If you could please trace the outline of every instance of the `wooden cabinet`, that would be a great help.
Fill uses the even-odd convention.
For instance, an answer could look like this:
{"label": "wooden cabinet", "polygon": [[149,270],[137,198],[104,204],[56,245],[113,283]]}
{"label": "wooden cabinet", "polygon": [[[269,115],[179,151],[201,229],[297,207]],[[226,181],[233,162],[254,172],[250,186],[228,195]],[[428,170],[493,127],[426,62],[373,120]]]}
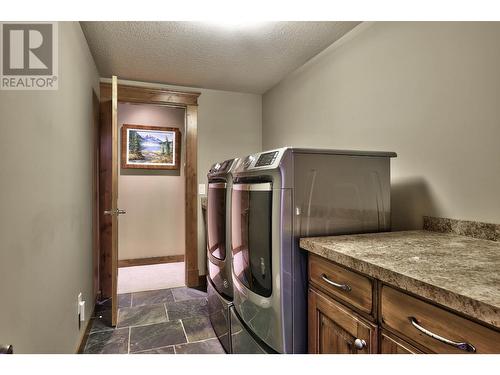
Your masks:
{"label": "wooden cabinet", "polygon": [[364,353],[401,354],[432,353],[500,353],[500,332],[421,298],[410,294],[315,255],[309,255],[309,304],[308,309],[309,353],[356,354]]}
{"label": "wooden cabinet", "polygon": [[379,354],[418,354],[423,353],[411,345],[393,335],[388,332],[381,330],[380,335],[380,344],[379,349],[380,347]]}
{"label": "wooden cabinet", "polygon": [[349,309],[320,292],[309,288],[309,352],[317,354],[350,354],[377,353],[377,327],[359,316]]}

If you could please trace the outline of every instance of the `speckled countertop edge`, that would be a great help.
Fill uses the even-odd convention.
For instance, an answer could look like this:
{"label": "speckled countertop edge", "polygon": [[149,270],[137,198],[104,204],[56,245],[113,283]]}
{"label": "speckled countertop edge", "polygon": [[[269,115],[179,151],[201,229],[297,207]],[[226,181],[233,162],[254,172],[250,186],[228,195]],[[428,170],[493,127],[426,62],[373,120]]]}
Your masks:
{"label": "speckled countertop edge", "polygon": [[[500,329],[500,306],[495,306],[484,301],[480,301],[448,289],[443,288],[404,274],[397,270],[375,264],[365,260],[337,251],[332,247],[321,242],[328,238],[335,238],[333,237],[313,237],[309,238],[300,238],[300,245],[301,248],[342,265],[379,280],[385,283],[399,288],[461,313]],[[405,233],[426,233],[428,231],[408,231]],[[376,236],[377,232],[376,234],[354,235],[352,236]]]}

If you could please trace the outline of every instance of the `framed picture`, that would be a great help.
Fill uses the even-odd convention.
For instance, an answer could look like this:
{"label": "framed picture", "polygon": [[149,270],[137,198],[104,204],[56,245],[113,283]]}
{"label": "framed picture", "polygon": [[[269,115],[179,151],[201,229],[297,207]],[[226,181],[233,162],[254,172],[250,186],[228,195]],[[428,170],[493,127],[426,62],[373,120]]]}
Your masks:
{"label": "framed picture", "polygon": [[180,158],[181,134],[178,128],[123,124],[121,132],[121,168],[147,169],[164,170],[178,170],[180,167]]}

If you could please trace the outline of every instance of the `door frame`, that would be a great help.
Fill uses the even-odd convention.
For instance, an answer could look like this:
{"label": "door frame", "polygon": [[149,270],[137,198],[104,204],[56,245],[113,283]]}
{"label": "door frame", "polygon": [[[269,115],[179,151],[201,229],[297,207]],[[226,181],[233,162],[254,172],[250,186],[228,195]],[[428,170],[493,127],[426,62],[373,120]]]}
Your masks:
{"label": "door frame", "polygon": [[[120,102],[161,105],[184,108],[185,112],[185,163],[184,167],[185,177],[185,282],[187,287],[196,287],[200,285],[198,262],[198,200],[197,146],[197,139],[198,97],[202,94],[198,92],[179,91],[162,88],[127,85],[117,83],[117,101]],[[100,103],[112,100],[112,84],[108,82],[100,82]],[[117,277],[117,273],[111,277]]]}
{"label": "door frame", "polygon": [[99,215],[99,196],[100,192],[99,188],[100,158],[100,132],[100,102],[97,93],[93,91],[92,95],[93,109],[92,138],[92,149],[91,153],[92,167],[92,238],[93,278],[93,300],[95,301],[99,299],[100,282],[99,281],[99,258],[100,238]]}

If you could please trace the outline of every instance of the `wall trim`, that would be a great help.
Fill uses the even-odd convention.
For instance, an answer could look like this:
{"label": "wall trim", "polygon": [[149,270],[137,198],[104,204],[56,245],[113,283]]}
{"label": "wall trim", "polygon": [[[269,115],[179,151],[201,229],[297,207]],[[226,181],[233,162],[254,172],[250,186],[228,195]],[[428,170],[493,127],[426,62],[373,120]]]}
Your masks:
{"label": "wall trim", "polygon": [[151,265],[156,264],[170,263],[179,262],[183,262],[185,258],[184,253],[179,255],[174,255],[155,257],[142,258],[130,259],[118,260],[118,266],[119,268],[135,266]]}
{"label": "wall trim", "polygon": [[[147,87],[128,85],[118,83],[118,102],[124,102],[154,104],[167,105],[165,104],[174,105],[178,104],[182,107],[193,105],[197,106],[198,97],[201,95],[199,92],[181,91],[163,88]],[[112,96],[111,93],[111,84],[106,82],[101,82],[101,91],[100,95],[101,101],[110,100]]]}

